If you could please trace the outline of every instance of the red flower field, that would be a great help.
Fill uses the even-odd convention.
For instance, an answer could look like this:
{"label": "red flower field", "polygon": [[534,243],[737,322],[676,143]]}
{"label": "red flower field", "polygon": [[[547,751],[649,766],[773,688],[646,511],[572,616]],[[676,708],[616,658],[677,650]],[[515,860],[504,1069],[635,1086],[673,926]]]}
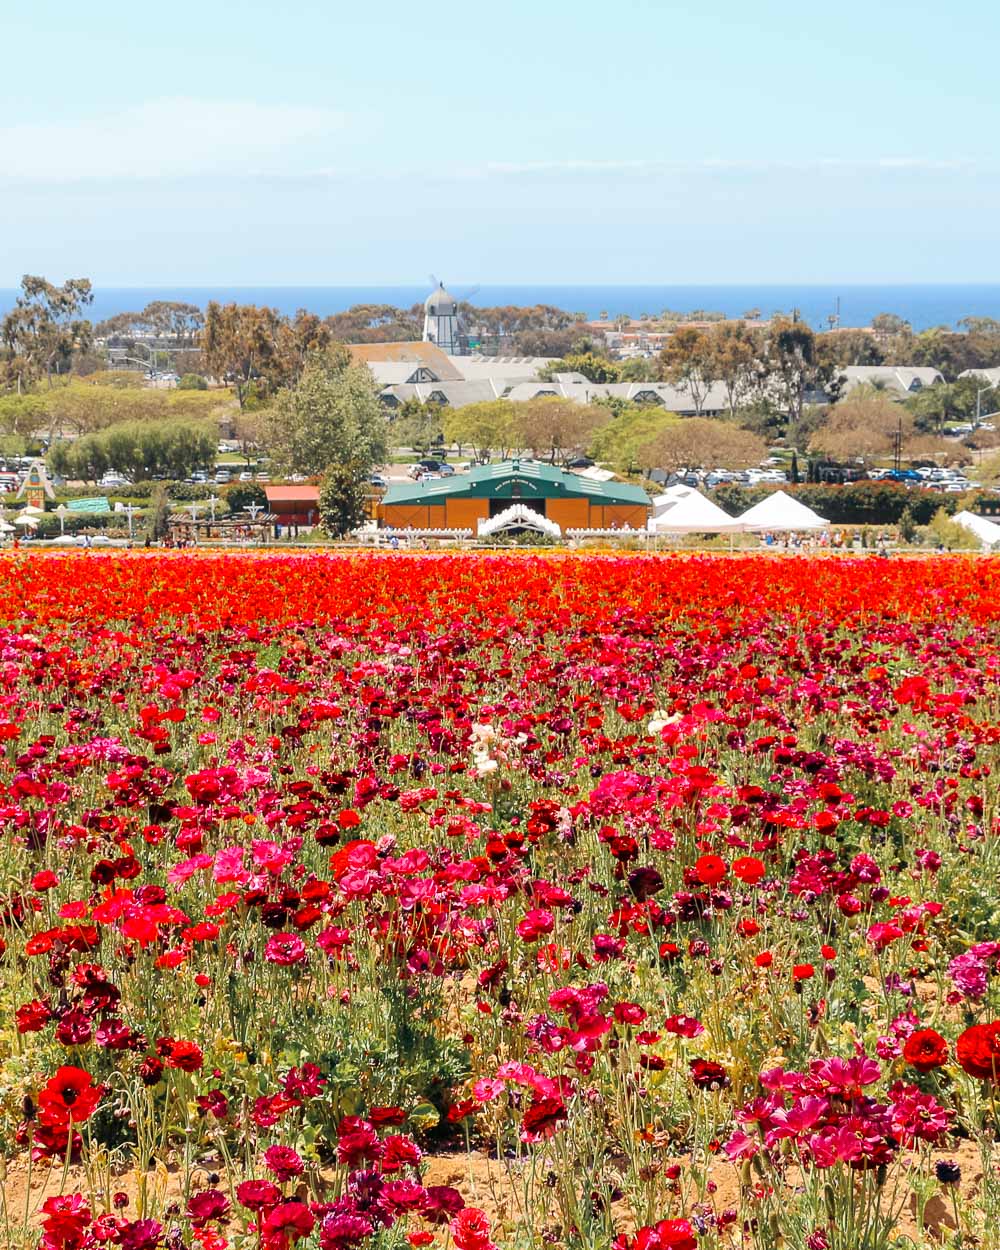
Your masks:
{"label": "red flower field", "polygon": [[0,555],[1,942],[0,1143],[9,1171],[1,1213],[6,1245],[54,1250],[389,1250],[393,1247],[809,1250],[991,1244],[982,1232],[1000,1226],[997,1158],[1000,1007],[998,744],[1000,740],[1000,564],[981,558],[898,559],[527,555]]}

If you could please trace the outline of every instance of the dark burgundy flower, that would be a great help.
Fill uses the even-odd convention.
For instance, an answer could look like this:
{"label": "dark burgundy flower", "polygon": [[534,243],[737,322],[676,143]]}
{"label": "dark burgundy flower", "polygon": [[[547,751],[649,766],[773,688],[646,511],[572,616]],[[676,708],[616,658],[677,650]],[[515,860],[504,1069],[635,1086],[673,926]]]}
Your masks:
{"label": "dark burgundy flower", "polygon": [[195,1226],[201,1226],[213,1220],[222,1220],[228,1215],[230,1208],[230,1201],[219,1189],[208,1189],[192,1195],[189,1200],[187,1210],[189,1218]]}
{"label": "dark burgundy flower", "polygon": [[252,1179],[240,1183],[236,1189],[236,1197],[238,1202],[247,1209],[257,1211],[267,1209],[278,1203],[282,1197],[280,1189],[268,1180],[256,1180]]}
{"label": "dark burgundy flower", "polygon": [[699,1089],[714,1090],[725,1088],[729,1085],[729,1078],[725,1067],[715,1062],[703,1059],[696,1059],[690,1062],[690,1073],[693,1084]]}
{"label": "dark burgundy flower", "polygon": [[288,1181],[302,1174],[304,1167],[303,1160],[295,1150],[289,1147],[274,1144],[265,1150],[263,1158],[266,1166],[279,1182]]}
{"label": "dark burgundy flower", "polygon": [[644,901],[658,893],[663,887],[664,881],[660,872],[651,866],[640,866],[632,870],[628,875],[628,883],[630,891],[638,901]]}
{"label": "dark burgundy flower", "polygon": [[459,1191],[450,1186],[426,1186],[426,1198],[423,1210],[424,1218],[433,1223],[445,1224],[465,1206],[465,1201]]}
{"label": "dark burgundy flower", "polygon": [[164,1066],[162,1062],[154,1056],[150,1055],[145,1057],[139,1065],[138,1072],[140,1079],[145,1086],[150,1087],[157,1084],[162,1077]]}
{"label": "dark burgundy flower", "polygon": [[535,1142],[553,1135],[561,1122],[567,1119],[568,1113],[562,1098],[545,1097],[535,1099],[526,1110],[522,1120],[521,1140],[527,1142]]}
{"label": "dark burgundy flower", "polygon": [[71,1008],[62,1014],[56,1026],[55,1033],[56,1040],[66,1046],[83,1045],[90,1041],[93,1035],[93,1022],[86,1012],[78,1008]]}

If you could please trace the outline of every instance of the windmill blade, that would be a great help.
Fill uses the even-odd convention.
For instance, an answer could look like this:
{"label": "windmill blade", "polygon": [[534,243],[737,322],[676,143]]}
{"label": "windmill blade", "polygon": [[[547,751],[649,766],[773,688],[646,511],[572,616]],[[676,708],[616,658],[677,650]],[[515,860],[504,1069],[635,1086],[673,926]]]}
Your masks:
{"label": "windmill blade", "polygon": [[441,284],[432,272],[429,276],[429,280],[431,284],[432,288],[436,288]]}

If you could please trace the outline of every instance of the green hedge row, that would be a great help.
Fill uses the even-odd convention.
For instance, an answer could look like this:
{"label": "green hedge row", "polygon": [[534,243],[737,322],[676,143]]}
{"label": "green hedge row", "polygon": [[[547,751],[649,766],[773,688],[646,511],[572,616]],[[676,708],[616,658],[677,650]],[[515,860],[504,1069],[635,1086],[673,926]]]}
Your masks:
{"label": "green hedge row", "polygon": [[[120,536],[127,534],[128,526],[127,515],[122,513],[88,514],[79,513],[66,515],[61,529],[58,516],[50,512],[39,518],[39,524],[31,530],[33,536],[46,539],[58,536],[62,532],[73,535],[85,532],[109,532]],[[145,517],[139,513],[133,513],[133,533],[140,536],[144,533]]]}
{"label": "green hedge row", "polygon": [[729,513],[738,515],[765,498],[776,489],[783,489],[834,524],[897,524],[907,509],[915,524],[926,525],[942,506],[950,515],[966,507],[975,512],[980,499],[979,491],[963,495],[949,494],[920,488],[910,489],[901,483],[864,481],[844,485],[824,484],[802,484],[780,488],[768,485],[746,487],[730,484],[721,484],[711,493],[714,500]]}
{"label": "green hedge row", "polygon": [[[169,498],[179,502],[191,502],[210,498],[212,494],[227,493],[228,487],[214,487],[210,484],[193,484],[182,482],[139,482],[128,486],[115,488],[95,486],[75,487],[62,487],[55,489],[55,504],[81,498],[106,497],[113,508],[114,502],[131,503],[137,506],[144,506],[149,500],[157,486],[166,486]],[[16,492],[0,493],[0,504],[8,508],[20,505],[24,499],[18,500]],[[233,484],[245,486],[250,484]]]}

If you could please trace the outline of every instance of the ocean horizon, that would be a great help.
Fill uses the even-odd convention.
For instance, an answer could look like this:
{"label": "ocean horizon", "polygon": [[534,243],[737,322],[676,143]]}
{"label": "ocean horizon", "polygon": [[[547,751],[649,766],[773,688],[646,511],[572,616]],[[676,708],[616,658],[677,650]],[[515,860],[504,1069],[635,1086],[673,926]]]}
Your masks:
{"label": "ocean horizon", "polygon": [[[829,328],[830,318],[839,315],[840,326],[866,327],[879,313],[894,313],[910,323],[916,331],[938,326],[956,327],[962,317],[1000,317],[1000,284],[817,284],[651,285],[553,284],[473,284],[445,283],[454,296],[478,306],[528,305],[547,304],[597,320],[605,312],[609,317],[657,315],[666,310],[687,313],[702,310],[736,318],[756,309],[765,318],[777,313],[794,313],[816,330]],[[325,317],[361,303],[386,304],[407,308],[426,299],[429,285],[353,285],[335,286],[195,285],[106,286],[95,284],[93,302],[86,314],[95,323],[125,311],[137,311],[153,300],[185,301],[203,308],[210,300],[268,305],[290,316],[301,308]],[[13,306],[18,291],[0,287],[0,316]]]}

